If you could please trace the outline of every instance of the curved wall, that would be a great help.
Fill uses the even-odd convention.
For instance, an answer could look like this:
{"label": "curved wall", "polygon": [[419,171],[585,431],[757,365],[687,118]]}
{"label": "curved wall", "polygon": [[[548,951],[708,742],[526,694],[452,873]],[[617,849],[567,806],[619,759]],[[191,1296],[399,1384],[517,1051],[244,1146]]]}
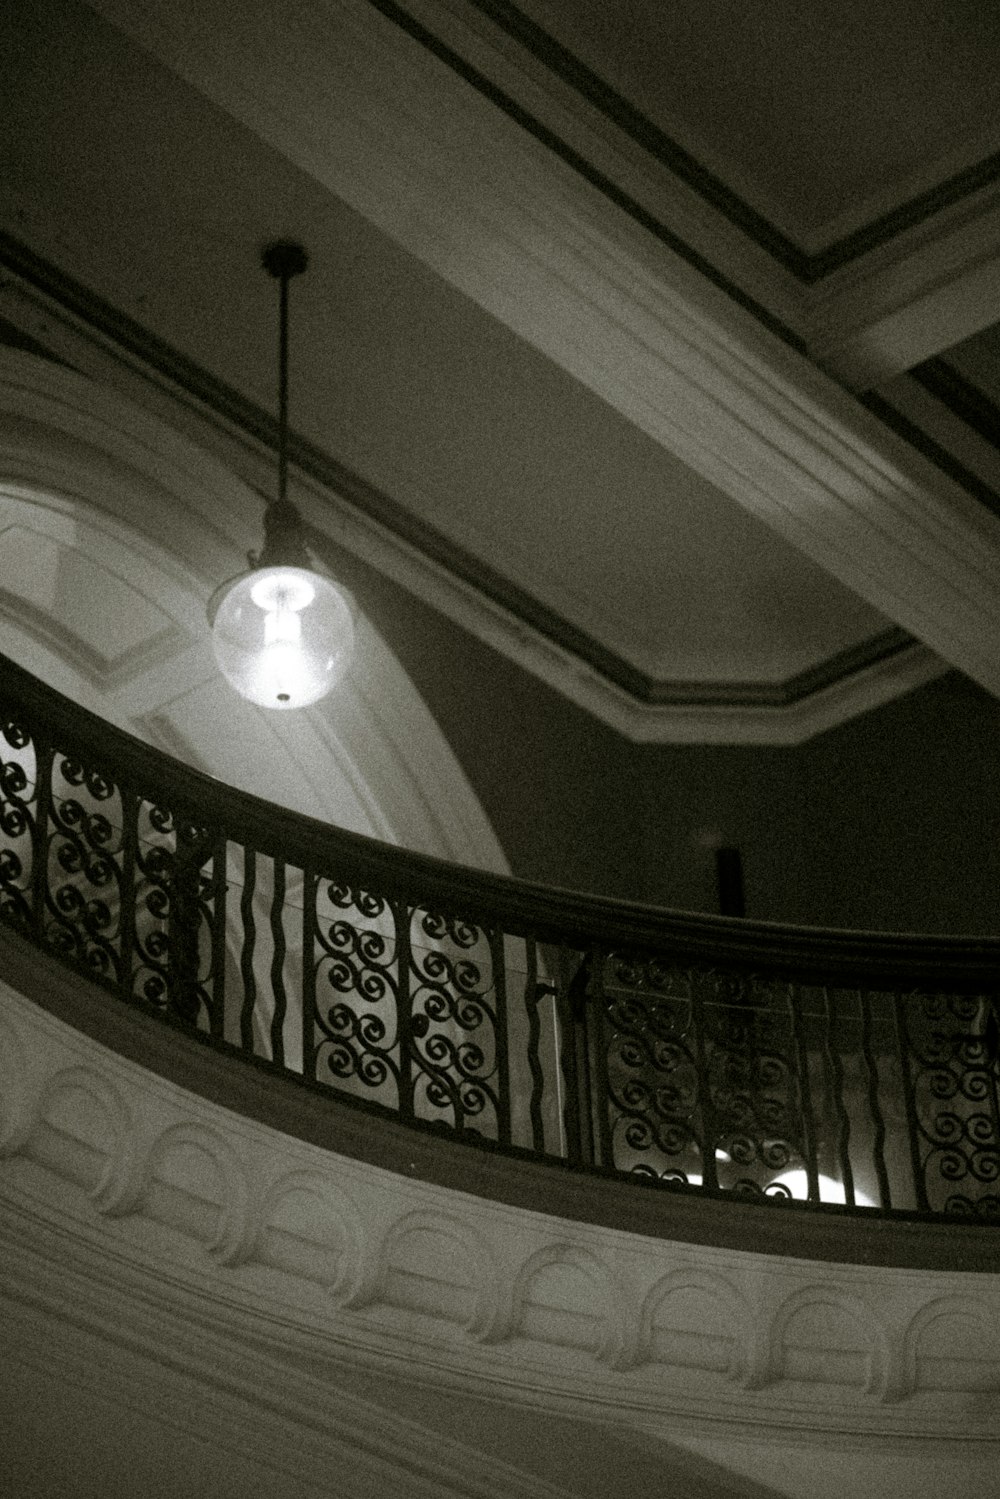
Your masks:
{"label": "curved wall", "polygon": [[448,859],[505,873],[508,865],[495,834],[454,754],[398,660],[366,617],[358,620],[359,645],[354,669],[329,700],[306,713],[272,716],[245,705],[221,680],[212,656],[204,605],[216,585],[245,565],[244,548],[258,539],[260,499],[226,469],[144,411],[70,370],[20,351],[2,350],[0,358],[0,597],[7,653],[94,711],[222,779],[331,823]]}

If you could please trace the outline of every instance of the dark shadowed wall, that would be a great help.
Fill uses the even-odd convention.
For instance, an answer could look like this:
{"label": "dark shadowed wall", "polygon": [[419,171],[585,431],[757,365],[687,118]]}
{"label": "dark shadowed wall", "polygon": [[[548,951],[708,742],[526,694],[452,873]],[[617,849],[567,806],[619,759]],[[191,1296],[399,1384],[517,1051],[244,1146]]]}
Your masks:
{"label": "dark shadowed wall", "polygon": [[741,848],[749,916],[779,921],[896,930],[1000,932],[1000,789],[996,773],[1000,704],[955,672],[796,748],[642,745],[631,743],[403,590],[352,560],[348,565],[359,602],[399,656],[457,754],[497,831],[516,875],[544,882],[686,909],[716,909],[713,840]]}

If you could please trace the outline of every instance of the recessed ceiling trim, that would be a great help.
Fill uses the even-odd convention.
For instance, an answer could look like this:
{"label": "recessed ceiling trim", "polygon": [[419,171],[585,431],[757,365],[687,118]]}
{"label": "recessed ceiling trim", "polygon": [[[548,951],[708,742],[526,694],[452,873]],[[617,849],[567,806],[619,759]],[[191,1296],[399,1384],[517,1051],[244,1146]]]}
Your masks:
{"label": "recessed ceiling trim", "polygon": [[[984,294],[984,279],[993,275],[987,242],[996,239],[1000,153],[994,153],[810,255],[507,0],[468,0],[470,11],[493,44],[484,58],[484,37],[471,32],[461,9],[438,0],[365,0],[497,106],[630,217],[703,274],[793,348],[808,353],[853,389],[867,388],[942,349],[960,319],[964,337],[980,329],[994,300]],[[546,78],[564,86],[542,99],[527,57]],[[592,129],[581,129],[580,100],[593,112]],[[513,59],[503,37],[523,48]],[[936,235],[925,232],[930,220],[941,220]],[[636,160],[626,167],[626,140]],[[764,258],[769,257],[776,274],[768,276]]]}
{"label": "recessed ceiling trim", "polygon": [[[796,332],[639,201],[560,136],[468,62],[394,0],[366,0],[371,6],[442,62],[557,156],[612,203],[744,308],[779,337],[804,352],[804,341]],[[730,215],[730,221],[742,228],[737,219]],[[688,156],[675,146],[675,152]],[[646,122],[651,132],[656,128]],[[634,136],[637,144],[645,144]]]}
{"label": "recessed ceiling trim", "polygon": [[[801,282],[809,286],[1000,181],[1000,152],[991,154],[835,240],[819,251],[807,252],[553,36],[508,0],[469,0],[467,2],[600,113],[603,117],[686,185]],[[395,0],[367,1],[535,134],[578,170],[577,153],[543,126]]]}
{"label": "recessed ceiling trim", "polygon": [[[909,375],[985,441],[1000,452],[1000,407],[944,358],[933,358],[912,369]],[[1000,495],[993,498],[1000,513]]]}
{"label": "recessed ceiling trim", "polygon": [[941,471],[949,476],[993,515],[1000,518],[1000,493],[952,452],[898,409],[888,398],[872,390],[859,398],[868,410],[910,444]]}
{"label": "recessed ceiling trim", "polygon": [[[816,278],[810,276],[810,256],[729,186],[544,29],[507,0],[468,0],[469,4],[526,50],[536,61],[599,111],[605,120],[625,134],[660,165],[690,187],[708,204],[803,282]],[[540,137],[544,127],[416,18],[412,11],[390,0],[368,0],[371,4],[508,112]],[[577,154],[567,143],[545,130],[549,145],[574,166]]]}

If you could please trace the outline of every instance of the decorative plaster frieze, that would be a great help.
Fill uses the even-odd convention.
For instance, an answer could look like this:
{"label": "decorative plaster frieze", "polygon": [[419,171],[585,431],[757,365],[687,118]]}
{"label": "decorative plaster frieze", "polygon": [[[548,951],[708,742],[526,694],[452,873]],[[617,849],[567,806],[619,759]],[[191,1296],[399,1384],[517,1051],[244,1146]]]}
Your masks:
{"label": "decorative plaster frieze", "polygon": [[302,1355],[320,1349],[484,1391],[504,1389],[618,1422],[659,1418],[811,1435],[845,1433],[982,1441],[1000,1408],[1000,1277],[817,1262],[678,1244],[533,1213],[407,1178],[309,1146],[202,1099],[105,1050],[3,985],[0,1024],[0,1190],[14,1215],[47,1214],[60,1260],[80,1274],[94,1252],[129,1275],[151,1262],[193,1319],[247,1319]]}

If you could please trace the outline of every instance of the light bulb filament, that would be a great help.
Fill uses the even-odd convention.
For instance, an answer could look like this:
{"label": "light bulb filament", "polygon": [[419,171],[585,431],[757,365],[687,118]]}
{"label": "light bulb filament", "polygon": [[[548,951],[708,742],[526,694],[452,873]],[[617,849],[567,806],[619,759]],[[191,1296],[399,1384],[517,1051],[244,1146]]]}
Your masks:
{"label": "light bulb filament", "polygon": [[265,612],[264,637],[265,646],[280,644],[297,645],[301,640],[302,630],[301,617],[294,609],[281,604]]}

